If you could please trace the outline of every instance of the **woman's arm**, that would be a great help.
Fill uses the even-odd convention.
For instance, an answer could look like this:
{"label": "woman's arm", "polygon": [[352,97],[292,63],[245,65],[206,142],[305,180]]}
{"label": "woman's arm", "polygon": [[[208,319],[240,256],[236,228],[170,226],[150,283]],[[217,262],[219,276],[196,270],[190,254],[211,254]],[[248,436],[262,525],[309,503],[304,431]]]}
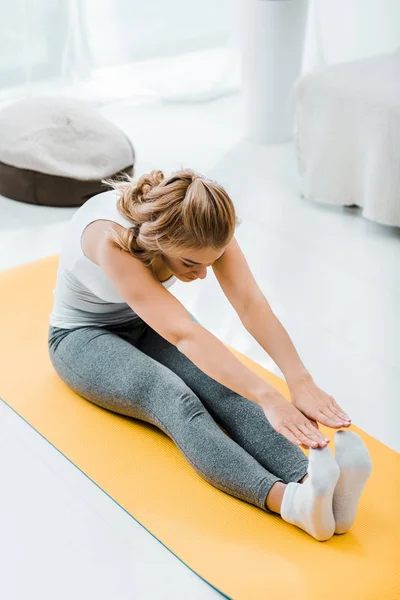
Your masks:
{"label": "woman's arm", "polygon": [[219,339],[199,324],[194,322],[186,309],[149,271],[145,265],[131,255],[105,243],[99,253],[99,264],[122,297],[143,320],[163,337],[173,344],[206,374],[231,390],[260,405],[273,428],[295,444],[315,442],[322,440],[322,435],[312,426],[301,412],[287,401],[280,393],[263,379],[255,374],[233,355]]}
{"label": "woman's arm", "polygon": [[249,305],[247,311],[242,318],[242,322],[246,329],[274,361],[282,371],[284,375],[289,388],[298,383],[304,381],[313,381],[312,377],[301,360],[293,343],[286,330],[273,312],[271,311],[267,302],[261,299]]}
{"label": "woman's arm", "polygon": [[214,272],[224,293],[236,311],[246,329],[274,361],[284,374],[289,387],[299,380],[312,380],[311,376],[302,362],[289,336],[276,316],[270,306],[262,291],[259,287],[251,271],[244,255],[237,241],[233,237],[224,254],[213,266]]}
{"label": "woman's arm", "polygon": [[243,365],[215,336],[198,324],[192,322],[191,328],[187,330],[186,336],[178,342],[177,347],[206,373],[210,376],[234,391],[260,405],[272,427],[294,444],[301,445],[306,448],[326,445],[324,437],[295,406],[290,403],[274,388],[258,377]]}
{"label": "woman's arm", "polygon": [[128,253],[120,250],[106,241],[100,248],[98,254],[99,265],[121,296],[136,314],[163,337],[174,345],[205,373],[215,380],[241,395],[257,403],[267,403],[269,398],[285,400],[278,391],[254,373],[235,357],[219,339],[199,324],[194,322],[189,313],[179,300],[157,281],[145,265]]}
{"label": "woman's arm", "polygon": [[201,325],[192,321],[185,334],[176,345],[179,351],[184,354],[205,373],[230,389],[260,405],[268,403],[268,399],[279,397],[283,399],[276,389],[254,373],[233,355],[219,339]]}

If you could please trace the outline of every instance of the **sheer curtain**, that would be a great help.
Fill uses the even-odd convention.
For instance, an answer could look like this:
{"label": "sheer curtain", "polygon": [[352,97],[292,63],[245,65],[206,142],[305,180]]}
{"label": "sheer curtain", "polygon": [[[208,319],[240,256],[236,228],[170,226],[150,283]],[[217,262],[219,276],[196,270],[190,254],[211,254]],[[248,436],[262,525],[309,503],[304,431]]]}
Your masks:
{"label": "sheer curtain", "polygon": [[[102,0],[17,0],[0,0],[0,104],[43,92],[72,94],[99,104],[126,98],[139,102],[153,98],[177,102],[201,102],[239,91],[241,83],[240,68],[240,13],[248,0]],[[400,44],[400,2],[395,0],[310,0],[304,52],[303,72],[329,64],[356,59],[393,50]]]}
{"label": "sheer curtain", "polygon": [[144,2],[136,0],[16,0],[11,4],[1,0],[0,39],[0,103],[8,102],[19,98],[42,93],[65,93],[82,97],[98,104],[129,97],[138,99],[159,98],[168,101],[206,101],[237,91],[240,85],[239,51],[237,13],[237,0],[203,0],[199,2],[184,0],[148,0]]}

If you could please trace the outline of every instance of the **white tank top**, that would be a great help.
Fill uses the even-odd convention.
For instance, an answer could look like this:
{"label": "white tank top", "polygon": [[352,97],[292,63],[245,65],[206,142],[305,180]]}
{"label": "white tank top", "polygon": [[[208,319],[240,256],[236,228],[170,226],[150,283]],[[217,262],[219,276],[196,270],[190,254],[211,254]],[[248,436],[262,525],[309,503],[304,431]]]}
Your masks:
{"label": "white tank top", "polygon": [[[54,300],[53,307],[50,317],[50,325],[67,329],[90,325],[101,326],[119,323],[139,317],[120,295],[101,268],[85,256],[81,244],[81,237],[84,230],[90,223],[99,219],[107,219],[127,228],[132,227],[132,223],[121,215],[118,210],[116,204],[118,197],[117,191],[113,189],[93,196],[80,207],[74,214],[67,227],[60,255],[55,287],[53,291]],[[161,283],[168,289],[178,279],[174,276]]]}

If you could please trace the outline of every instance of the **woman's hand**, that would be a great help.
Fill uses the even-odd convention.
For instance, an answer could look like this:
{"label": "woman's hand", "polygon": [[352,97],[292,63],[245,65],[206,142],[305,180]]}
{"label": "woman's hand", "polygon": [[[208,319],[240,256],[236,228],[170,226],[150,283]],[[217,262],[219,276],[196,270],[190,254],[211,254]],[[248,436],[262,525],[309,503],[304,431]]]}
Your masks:
{"label": "woman's hand", "polygon": [[305,415],[278,393],[269,396],[266,400],[259,402],[268,420],[274,429],[283,435],[290,441],[305,448],[311,447],[316,449],[319,445],[325,447],[329,441],[318,429],[318,427],[314,426]]}
{"label": "woman's hand", "polygon": [[[339,407],[334,399],[316,386],[312,379],[306,378],[290,385],[289,387],[291,395],[291,404],[300,410],[304,415],[308,417],[311,424],[318,429],[317,419],[323,424],[333,428],[349,427],[351,423],[349,418],[343,410]],[[303,449],[306,446],[302,445]]]}
{"label": "woman's hand", "polygon": [[322,424],[332,428],[348,427],[351,421],[347,414],[341,409],[332,396],[328,395],[313,382],[313,380],[302,380],[290,386],[291,404],[315,422],[318,421]]}

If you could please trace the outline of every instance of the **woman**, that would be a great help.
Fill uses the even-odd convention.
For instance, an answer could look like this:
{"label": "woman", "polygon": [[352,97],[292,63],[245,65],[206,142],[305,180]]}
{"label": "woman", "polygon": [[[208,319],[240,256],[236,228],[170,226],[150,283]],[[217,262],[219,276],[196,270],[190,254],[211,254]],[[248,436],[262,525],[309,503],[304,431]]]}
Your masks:
{"label": "woman", "polygon": [[[113,188],[91,198],[74,214],[61,252],[49,329],[49,352],[53,366],[65,383],[84,398],[106,409],[151,423],[159,428],[174,441],[194,469],[212,485],[269,513],[277,513],[321,541],[333,536],[335,525],[332,504],[333,491],[339,476],[339,468],[311,413],[311,421],[292,403],[287,402],[275,389],[244,366],[218,339],[204,328],[167,289],[178,279],[184,283],[206,277],[206,267],[211,265],[222,288],[244,323],[256,306],[269,306],[255,282],[234,236],[237,219],[232,201],[222,186],[187,169],[165,178],[161,171],[153,171],[135,180],[128,176],[121,180],[103,180]],[[320,422],[335,427],[345,425],[343,412],[332,399],[331,410],[326,410]],[[298,444],[311,448],[310,461]],[[296,379],[301,386],[305,372],[303,368]]]}

